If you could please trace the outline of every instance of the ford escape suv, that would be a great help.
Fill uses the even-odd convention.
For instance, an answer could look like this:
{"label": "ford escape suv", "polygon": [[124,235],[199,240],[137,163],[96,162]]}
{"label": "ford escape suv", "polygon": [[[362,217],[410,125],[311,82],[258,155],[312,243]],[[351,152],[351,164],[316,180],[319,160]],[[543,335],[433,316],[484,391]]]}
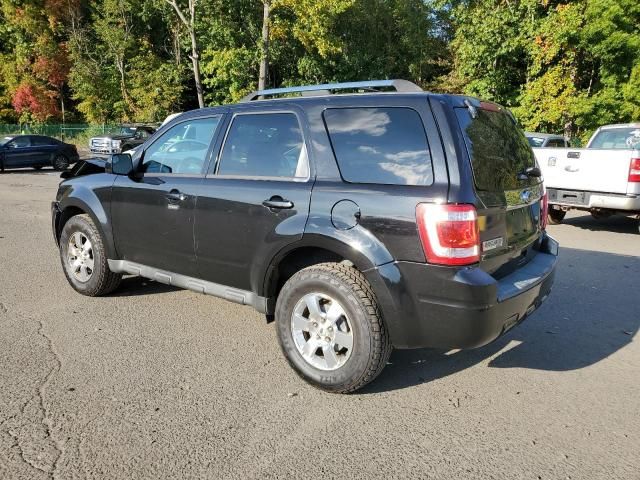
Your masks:
{"label": "ford escape suv", "polygon": [[526,318],[547,298],[553,283],[558,244],[545,233],[547,204],[541,176],[528,142],[509,111],[496,104],[462,96],[431,94],[405,80],[384,80],[257,91],[238,104],[196,110],[182,114],[159,129],[133,155],[115,154],[108,159],[83,161],[65,175],[52,206],[53,228],[65,275],[73,288],[86,296],[105,295],[116,289],[123,274],[137,275],[255,307],[276,323],[277,338],[289,363],[309,383],[332,392],[353,392],[373,380],[384,367],[393,348],[473,348],[487,344]]}

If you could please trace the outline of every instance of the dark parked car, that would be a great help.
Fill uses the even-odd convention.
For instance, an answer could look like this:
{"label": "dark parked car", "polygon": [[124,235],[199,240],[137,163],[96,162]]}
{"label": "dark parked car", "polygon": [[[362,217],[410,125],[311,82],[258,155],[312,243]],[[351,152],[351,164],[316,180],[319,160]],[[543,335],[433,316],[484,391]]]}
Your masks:
{"label": "dark parked car", "polygon": [[568,139],[561,135],[531,132],[524,132],[527,139],[532,148],[570,148],[570,145]]}
{"label": "dark parked car", "polygon": [[94,137],[90,139],[90,152],[97,154],[107,154],[120,153],[134,148],[140,145],[156,131],[154,127],[143,125],[136,126],[122,126],[118,133],[110,134]]}
{"label": "dark parked car", "polygon": [[14,136],[6,136],[0,139],[0,171],[11,168],[22,168],[29,167],[37,169],[47,166],[51,166],[57,170],[65,170],[70,165],[78,161],[79,156],[75,145],[65,143],[54,138],[40,135],[16,135]]}
{"label": "dark parked car", "polygon": [[[499,105],[467,97],[426,93],[408,81],[388,80],[261,91],[251,95],[241,104],[189,111],[162,127],[133,156],[122,154],[78,164],[61,184],[52,209],[53,230],[65,274],[72,287],[84,295],[105,295],[117,288],[123,273],[137,275],[252,306],[275,321],[279,342],[289,363],[310,383],[333,392],[352,392],[373,380],[384,367],[393,348],[474,348],[492,341],[529,316],[550,295],[559,245],[545,233],[546,196],[530,145],[508,111]],[[268,98],[301,93],[301,98]]]}

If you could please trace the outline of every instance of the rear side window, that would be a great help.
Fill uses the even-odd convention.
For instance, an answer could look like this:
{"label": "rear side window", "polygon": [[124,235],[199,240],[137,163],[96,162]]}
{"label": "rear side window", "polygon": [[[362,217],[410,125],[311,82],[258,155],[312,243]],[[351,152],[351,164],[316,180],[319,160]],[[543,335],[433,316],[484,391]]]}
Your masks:
{"label": "rear side window", "polygon": [[307,178],[309,174],[308,162],[301,129],[295,113],[266,113],[264,114],[245,114],[237,115],[233,120],[228,132],[222,152],[218,174],[251,177]]}
{"label": "rear side window", "polygon": [[475,109],[476,114],[474,119],[468,108],[456,108],[455,110],[471,160],[476,186],[479,190],[498,191],[520,188],[539,183],[538,179],[532,178],[525,180],[518,180],[518,174],[522,172],[527,168],[535,166],[535,158],[529,142],[508,113],[503,110],[491,110],[480,108]]}
{"label": "rear side window", "polygon": [[42,137],[34,136],[36,137],[31,137],[31,141],[32,145],[37,146],[46,146],[55,145],[56,141],[47,137]]}
{"label": "rear side window", "polygon": [[354,183],[393,184],[394,185],[431,185],[433,181],[433,171],[431,157],[425,131],[419,113],[409,108],[359,108],[327,109],[323,114],[342,177],[346,181]]}

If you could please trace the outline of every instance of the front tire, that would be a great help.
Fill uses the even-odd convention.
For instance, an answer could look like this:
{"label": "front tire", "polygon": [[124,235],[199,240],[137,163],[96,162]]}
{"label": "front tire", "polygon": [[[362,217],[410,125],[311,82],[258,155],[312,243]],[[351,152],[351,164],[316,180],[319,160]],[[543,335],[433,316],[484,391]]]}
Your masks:
{"label": "front tire", "polygon": [[549,224],[556,225],[562,223],[562,222],[566,215],[566,211],[563,210],[549,209],[548,216],[548,222]]}
{"label": "front tire", "polygon": [[69,161],[65,155],[59,154],[54,158],[53,163],[53,168],[57,171],[62,171],[66,170],[69,166]]}
{"label": "front tire", "polygon": [[78,292],[87,296],[99,296],[108,294],[117,288],[123,275],[114,273],[108,267],[106,252],[102,238],[93,221],[87,214],[71,217],[63,227],[60,238],[60,255],[63,268],[66,277],[71,286]]}
{"label": "front tire", "polygon": [[288,362],[303,379],[316,387],[335,393],[348,393],[358,390],[376,378],[385,366],[392,350],[388,334],[371,287],[361,273],[353,267],[342,264],[326,263],[305,268],[293,275],[284,285],[278,297],[276,307],[276,326],[279,343]]}

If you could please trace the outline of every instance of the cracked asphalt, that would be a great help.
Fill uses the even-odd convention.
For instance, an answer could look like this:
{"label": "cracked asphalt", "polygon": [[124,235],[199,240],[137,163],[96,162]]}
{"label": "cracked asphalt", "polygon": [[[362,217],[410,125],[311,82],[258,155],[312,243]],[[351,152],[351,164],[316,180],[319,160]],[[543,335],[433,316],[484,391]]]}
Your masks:
{"label": "cracked asphalt", "polygon": [[89,299],[76,294],[66,283],[50,231],[49,201],[53,200],[59,178],[53,172],[23,172],[0,173],[0,479],[300,478],[305,477],[343,478],[522,479],[640,479],[640,348],[637,337],[640,320],[640,238],[633,220],[620,217],[597,221],[580,213],[570,214],[564,224],[548,228],[561,243],[561,258],[553,294],[533,317],[492,344],[474,351],[450,352],[423,350],[394,352],[383,374],[361,393],[345,396],[327,394],[307,386],[289,369],[278,348],[274,328],[250,308],[130,277],[113,296]]}

